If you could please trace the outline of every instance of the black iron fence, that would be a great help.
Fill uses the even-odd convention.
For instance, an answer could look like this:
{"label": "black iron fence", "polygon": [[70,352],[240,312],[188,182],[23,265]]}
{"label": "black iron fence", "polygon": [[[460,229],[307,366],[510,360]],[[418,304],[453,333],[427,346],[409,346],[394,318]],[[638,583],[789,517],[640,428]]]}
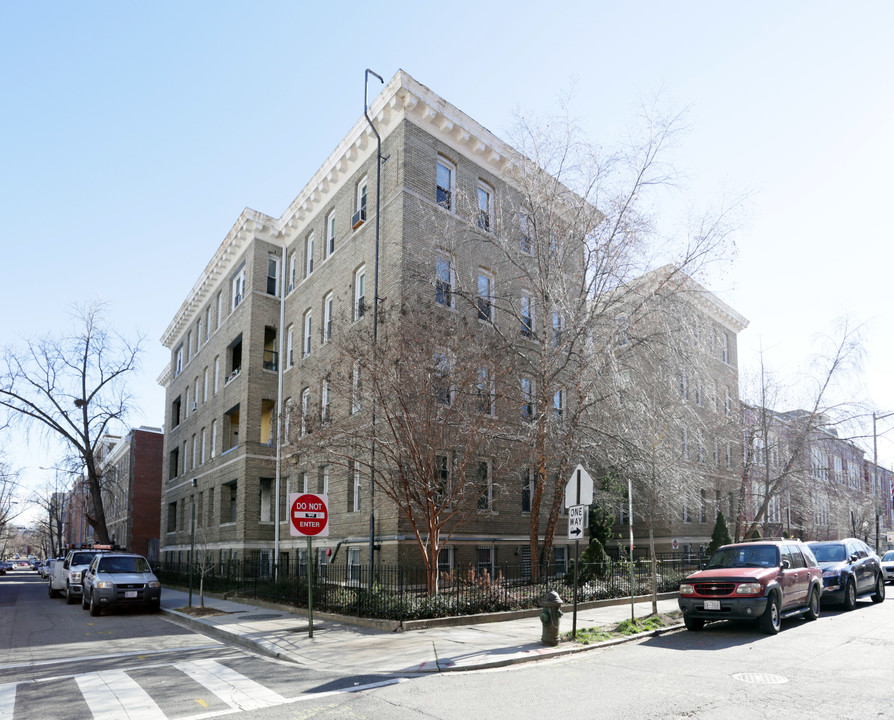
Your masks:
{"label": "black iron fence", "polygon": [[[567,602],[571,601],[573,590],[573,563],[569,568],[549,566],[536,578],[531,577],[531,566],[497,565],[490,568],[470,567],[444,569],[438,573],[437,589],[429,593],[427,571],[422,567],[375,566],[371,585],[368,565],[324,565],[315,567],[313,575],[313,606],[315,610],[350,615],[396,620],[422,619],[534,608],[538,607],[544,593],[554,589]],[[192,582],[194,595],[199,592],[200,584],[205,592],[216,594],[231,593],[236,596],[307,608],[308,600],[307,568],[302,564],[274,577],[269,564],[256,558],[193,568],[192,579],[188,563],[162,563],[158,572],[161,582],[186,587]],[[617,598],[650,594],[653,589],[652,565],[648,560],[635,560],[632,565],[625,561],[612,560],[604,563],[579,565],[578,601]],[[672,558],[657,563],[657,593],[675,591],[681,579],[699,567],[699,559]]]}

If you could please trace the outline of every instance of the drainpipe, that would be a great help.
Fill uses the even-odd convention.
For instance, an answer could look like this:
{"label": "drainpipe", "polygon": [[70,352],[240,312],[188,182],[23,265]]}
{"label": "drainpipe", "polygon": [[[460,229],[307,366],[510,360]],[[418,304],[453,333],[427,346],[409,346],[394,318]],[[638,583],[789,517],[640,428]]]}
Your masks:
{"label": "drainpipe", "polygon": [[282,415],[283,401],[282,397],[283,389],[285,298],[287,290],[286,278],[287,268],[287,246],[284,238],[282,250],[282,270],[280,274],[280,317],[278,338],[277,377],[277,398],[275,444],[276,442],[275,467],[275,478],[274,543],[273,572],[274,583],[278,580],[278,564],[280,552],[280,508],[283,422]]}

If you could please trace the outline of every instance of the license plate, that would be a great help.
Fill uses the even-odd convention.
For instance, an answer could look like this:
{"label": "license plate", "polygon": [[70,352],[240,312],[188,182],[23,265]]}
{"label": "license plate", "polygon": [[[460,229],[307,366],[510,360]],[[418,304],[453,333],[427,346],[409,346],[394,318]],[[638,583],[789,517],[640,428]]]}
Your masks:
{"label": "license plate", "polygon": [[704,610],[721,610],[720,600],[704,600]]}
{"label": "license plate", "polygon": [[137,598],[138,594],[137,591],[125,591],[124,595],[126,599]]}

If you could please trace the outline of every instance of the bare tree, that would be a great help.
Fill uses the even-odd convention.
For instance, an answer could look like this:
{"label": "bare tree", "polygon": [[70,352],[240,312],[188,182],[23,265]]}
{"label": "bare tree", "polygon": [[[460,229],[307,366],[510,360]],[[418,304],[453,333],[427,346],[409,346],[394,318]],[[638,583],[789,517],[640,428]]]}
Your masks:
{"label": "bare tree", "polygon": [[[787,531],[791,532],[793,522],[797,529],[809,531],[814,523],[828,523],[826,506],[831,510],[830,495],[840,492],[840,488],[828,481],[831,471],[825,446],[832,443],[848,442],[838,428],[845,428],[859,415],[859,407],[850,398],[839,402],[840,388],[860,366],[862,347],[859,328],[850,328],[846,322],[841,325],[837,338],[824,337],[825,349],[814,358],[814,372],[801,383],[808,388],[797,410],[781,411],[773,407],[793,400],[785,396],[785,389],[767,369],[761,356],[759,381],[752,399],[744,409],[744,439],[746,451],[739,497],[740,508],[736,521],[736,537],[747,537],[760,528],[766,536],[774,524],[781,527],[780,508],[788,508],[795,520],[786,517]],[[746,504],[750,499],[753,507],[752,520],[746,520]],[[844,525],[854,524],[848,519]]]}
{"label": "bare tree", "polygon": [[[458,314],[447,319],[426,312],[410,301],[411,312],[388,313],[380,309],[380,324],[384,329],[373,346],[370,325],[361,323],[334,334],[311,376],[323,378],[318,390],[309,388],[290,412],[289,435],[294,463],[301,469],[330,464],[347,470],[356,508],[367,501],[358,494],[360,485],[367,487],[371,474],[377,487],[408,521],[427,571],[429,592],[438,592],[438,553],[454,532],[471,518],[489,514],[500,488],[497,480],[509,461],[508,443],[496,408],[503,400],[505,378],[509,373],[492,335]],[[375,466],[370,452],[375,445]]]}
{"label": "bare tree", "polygon": [[39,506],[42,512],[36,524],[45,540],[47,557],[57,557],[62,553],[63,542],[64,497],[67,487],[67,483],[63,482],[64,472],[56,469],[53,480],[42,487],[35,490],[32,495],[31,502]]}
{"label": "bare tree", "polygon": [[126,387],[129,376],[137,367],[141,341],[131,342],[103,326],[102,305],[96,304],[77,309],[75,316],[76,328],[73,333],[46,337],[27,343],[24,349],[7,348],[4,354],[4,367],[0,380],[0,405],[7,409],[9,420],[29,426],[36,424],[46,437],[60,441],[82,462],[90,497],[88,520],[100,542],[108,544],[109,538],[102,498],[102,479],[97,455],[102,437],[111,426],[124,420],[132,399]]}

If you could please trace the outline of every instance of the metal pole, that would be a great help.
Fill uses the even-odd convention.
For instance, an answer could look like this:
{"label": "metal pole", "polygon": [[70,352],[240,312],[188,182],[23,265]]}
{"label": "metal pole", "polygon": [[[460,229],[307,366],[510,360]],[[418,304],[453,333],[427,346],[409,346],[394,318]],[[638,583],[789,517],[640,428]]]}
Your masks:
{"label": "metal pole", "polygon": [[195,561],[195,533],[196,511],[195,495],[193,493],[192,501],[191,524],[191,546],[189,558],[189,589],[188,606],[192,608],[193,580]]}
{"label": "metal pole", "polygon": [[635,621],[634,596],[635,593],[634,584],[633,550],[634,542],[632,502],[632,480],[628,474],[628,513],[630,549],[629,558],[630,568],[629,572],[630,582],[630,597],[631,621]]}
{"label": "metal pole", "polygon": [[578,599],[578,588],[579,554],[579,539],[575,539],[575,558],[574,579],[573,602],[573,618],[572,641],[576,640],[577,613]]}
{"label": "metal pole", "polygon": [[[376,179],[375,255],[374,265],[373,312],[373,346],[371,376],[374,384],[376,366],[379,293],[379,259],[380,237],[380,182],[382,158],[381,149],[381,138],[368,113],[368,79],[371,74],[384,84],[383,78],[371,70],[366,68],[365,75],[365,84],[364,115],[377,140]],[[375,495],[375,485],[376,413],[375,390],[371,397],[371,422],[372,436],[370,466],[370,499],[369,522],[369,576],[368,580],[369,590],[372,591],[373,581],[375,538],[375,513],[374,509]]]}
{"label": "metal pole", "polygon": [[307,536],[307,566],[308,588],[308,616],[309,632],[308,637],[313,639],[313,565],[314,563],[312,553],[312,540],[311,536]]}

